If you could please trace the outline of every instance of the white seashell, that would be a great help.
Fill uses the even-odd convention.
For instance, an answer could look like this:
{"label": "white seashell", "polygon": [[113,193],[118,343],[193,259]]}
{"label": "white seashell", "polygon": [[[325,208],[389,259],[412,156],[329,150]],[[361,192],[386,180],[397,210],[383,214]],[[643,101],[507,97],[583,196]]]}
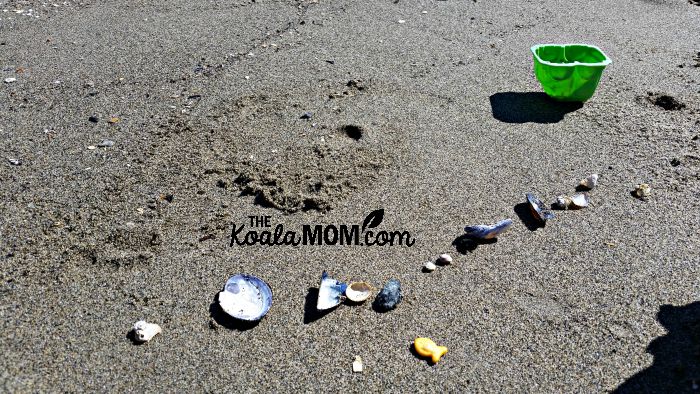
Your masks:
{"label": "white seashell", "polygon": [[156,335],[162,332],[161,328],[158,324],[150,323],[142,320],[136,322],[133,327],[134,337],[137,341],[141,342],[145,342],[149,341]]}
{"label": "white seashell", "polygon": [[579,182],[579,186],[588,190],[590,190],[597,186],[598,180],[598,176],[597,174],[593,174],[583,179]]}
{"label": "white seashell", "polygon": [[16,78],[10,77],[9,78],[5,78],[4,81],[4,82],[9,84],[10,83],[16,82]]}
{"label": "white seashell", "polygon": [[570,197],[566,196],[558,196],[554,204],[557,208],[562,209],[580,209],[585,208],[589,205],[590,199],[590,195],[586,192],[583,192],[574,194]]}
{"label": "white seashell", "polygon": [[569,208],[575,209],[579,209],[587,207],[589,204],[590,199],[588,193],[582,192],[584,193],[578,193],[574,194],[571,198],[571,202],[569,206]]}
{"label": "white seashell", "polygon": [[354,373],[359,373],[363,372],[363,364],[362,359],[360,356],[356,356],[354,362],[353,360],[352,369]]}
{"label": "white seashell", "polygon": [[364,282],[353,282],[346,288],[345,293],[346,297],[350,300],[354,302],[362,302],[366,300],[370,297],[371,293],[371,286]]}
{"label": "white seashell", "polygon": [[242,274],[238,274],[229,278],[226,283],[223,291],[219,292],[218,299],[219,304],[222,310],[230,316],[236,319],[248,321],[256,321],[261,319],[269,310],[272,304],[272,293],[268,284],[261,279],[252,275]]}
{"label": "white seashell", "polygon": [[424,264],[424,269],[429,272],[433,272],[437,267],[436,264],[430,261],[429,261]]}
{"label": "white seashell", "polygon": [[451,264],[453,260],[452,257],[448,254],[442,254],[438,257],[437,262],[438,264],[445,265]]}
{"label": "white seashell", "polygon": [[644,183],[638,185],[637,186],[634,192],[635,196],[639,198],[645,198],[649,196],[651,192],[651,188],[648,184]]}

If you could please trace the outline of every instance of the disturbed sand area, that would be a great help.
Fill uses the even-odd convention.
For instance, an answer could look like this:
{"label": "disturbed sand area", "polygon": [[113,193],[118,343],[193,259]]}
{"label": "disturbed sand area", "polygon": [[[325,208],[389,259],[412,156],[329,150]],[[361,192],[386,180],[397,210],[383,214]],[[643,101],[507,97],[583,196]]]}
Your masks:
{"label": "disturbed sand area", "polygon": [[[700,7],[688,1],[627,0],[618,2],[394,1],[372,2],[219,1],[193,2],[75,1],[45,6],[43,1],[0,1],[0,350],[0,388],[11,391],[139,390],[283,390],[508,391],[512,392],[691,391],[700,378],[700,261],[698,247],[700,192]],[[308,246],[228,246],[232,223],[243,224],[249,215],[264,215],[294,231],[304,224],[360,224],[369,212],[384,208],[383,230],[408,230],[417,241],[412,247]],[[581,107],[553,103],[543,97],[532,72],[531,45],[550,42],[584,42],[600,46],[612,60],[594,98]],[[395,311],[379,314],[368,304],[341,307],[325,316],[313,312],[313,297],[322,269],[342,280],[365,280],[380,288],[391,277],[401,281],[405,298]],[[269,314],[254,328],[241,330],[222,321],[211,304],[228,277],[240,271],[260,276],[271,285],[275,297]],[[534,230],[518,207],[530,190],[549,202],[558,193],[570,193],[579,179],[593,171],[601,175],[587,210],[562,212],[544,228]],[[466,224],[491,223],[506,217],[514,219],[514,226],[495,243],[469,250],[453,246]],[[410,345],[420,335],[450,348],[434,367],[411,354]],[[135,346],[126,335],[133,322],[143,318],[161,325],[164,332],[147,345]],[[422,263],[446,251],[456,260],[431,274],[421,273]],[[629,193],[641,181],[652,185],[652,195],[644,202]],[[364,374],[350,372],[356,354],[365,360]]]}

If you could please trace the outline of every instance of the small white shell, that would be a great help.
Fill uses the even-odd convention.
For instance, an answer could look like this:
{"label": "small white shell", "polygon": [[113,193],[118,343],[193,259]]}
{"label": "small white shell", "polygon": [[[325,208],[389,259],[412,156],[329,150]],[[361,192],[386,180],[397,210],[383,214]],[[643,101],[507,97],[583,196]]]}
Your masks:
{"label": "small white shell", "polygon": [[638,185],[637,186],[634,192],[636,197],[640,198],[644,198],[649,196],[651,193],[651,188],[648,184],[644,183]]}
{"label": "small white shell", "polygon": [[137,341],[141,342],[145,342],[149,341],[156,335],[162,332],[161,328],[158,324],[150,323],[142,320],[136,322],[133,327],[134,337]]}
{"label": "small white shell", "polygon": [[359,373],[363,372],[363,364],[362,359],[360,356],[356,356],[354,361],[353,362],[352,367],[353,373]]}
{"label": "small white shell", "polygon": [[345,293],[346,297],[350,300],[354,302],[362,302],[366,300],[370,297],[371,293],[371,286],[364,282],[353,282],[346,288]]}
{"label": "small white shell", "polygon": [[593,174],[583,179],[579,182],[579,186],[588,190],[590,190],[597,186],[598,180],[598,176],[597,174]]}
{"label": "small white shell", "polygon": [[571,201],[570,208],[581,209],[579,208],[584,208],[588,206],[590,201],[588,193],[583,192],[585,193],[578,193],[574,194],[571,198]]}
{"label": "small white shell", "polygon": [[424,269],[429,272],[433,272],[437,267],[436,264],[430,261],[429,261],[424,264]]}
{"label": "small white shell", "polygon": [[448,254],[442,254],[438,257],[437,262],[437,263],[442,265],[446,265],[450,264],[453,260],[451,256]]}
{"label": "small white shell", "polygon": [[557,208],[566,210],[567,209],[580,209],[584,208],[588,206],[590,201],[590,197],[588,193],[584,192],[580,193],[576,193],[570,197],[562,195],[563,196],[558,196],[554,204]]}

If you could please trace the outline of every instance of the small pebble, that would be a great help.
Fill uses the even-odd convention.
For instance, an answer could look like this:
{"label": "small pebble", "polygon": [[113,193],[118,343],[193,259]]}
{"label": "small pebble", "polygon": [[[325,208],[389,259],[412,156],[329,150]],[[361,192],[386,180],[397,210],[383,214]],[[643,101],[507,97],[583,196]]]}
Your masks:
{"label": "small pebble", "polygon": [[16,78],[8,77],[10,78],[6,78],[5,77],[4,82],[9,84],[10,83],[16,82]]}
{"label": "small pebble", "polygon": [[106,139],[102,141],[96,146],[101,147],[110,147],[114,146],[115,142],[107,139]]}
{"label": "small pebble", "polygon": [[93,145],[91,145],[86,148],[89,150],[95,150],[97,147]]}
{"label": "small pebble", "polygon": [[314,115],[313,114],[312,112],[305,112],[301,115],[300,119],[312,119],[310,118]]}
{"label": "small pebble", "polygon": [[355,359],[352,365],[352,369],[354,373],[359,373],[363,372],[363,364],[362,359],[359,355],[355,357]]}
{"label": "small pebble", "polygon": [[397,21],[399,22],[397,23],[402,24],[406,22],[406,21],[402,19],[401,19]]}
{"label": "small pebble", "polygon": [[636,197],[641,199],[645,198],[649,196],[651,192],[651,188],[648,184],[644,183],[637,185],[634,192],[634,193]]}
{"label": "small pebble", "polygon": [[121,120],[119,118],[115,117],[111,117],[108,121],[108,123],[113,124],[117,123]]}
{"label": "small pebble", "polygon": [[93,123],[97,123],[99,120],[97,116],[90,116],[88,120]]}
{"label": "small pebble", "polygon": [[8,162],[12,165],[17,166],[21,165],[21,161],[17,159],[9,158],[8,157]]}
{"label": "small pebble", "polygon": [[429,261],[425,263],[423,267],[425,271],[429,272],[433,272],[437,268],[436,264],[430,261]]}
{"label": "small pebble", "polygon": [[438,257],[437,262],[438,264],[445,265],[451,264],[453,260],[452,257],[448,254],[442,254]]}

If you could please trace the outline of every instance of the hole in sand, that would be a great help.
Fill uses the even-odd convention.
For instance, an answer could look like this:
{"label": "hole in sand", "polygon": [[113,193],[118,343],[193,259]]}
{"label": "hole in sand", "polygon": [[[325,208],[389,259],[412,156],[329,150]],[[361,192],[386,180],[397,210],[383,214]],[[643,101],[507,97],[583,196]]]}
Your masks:
{"label": "hole in sand", "polygon": [[342,132],[347,136],[355,140],[359,140],[363,135],[363,130],[360,126],[352,125],[345,125],[341,127],[341,132]]}

